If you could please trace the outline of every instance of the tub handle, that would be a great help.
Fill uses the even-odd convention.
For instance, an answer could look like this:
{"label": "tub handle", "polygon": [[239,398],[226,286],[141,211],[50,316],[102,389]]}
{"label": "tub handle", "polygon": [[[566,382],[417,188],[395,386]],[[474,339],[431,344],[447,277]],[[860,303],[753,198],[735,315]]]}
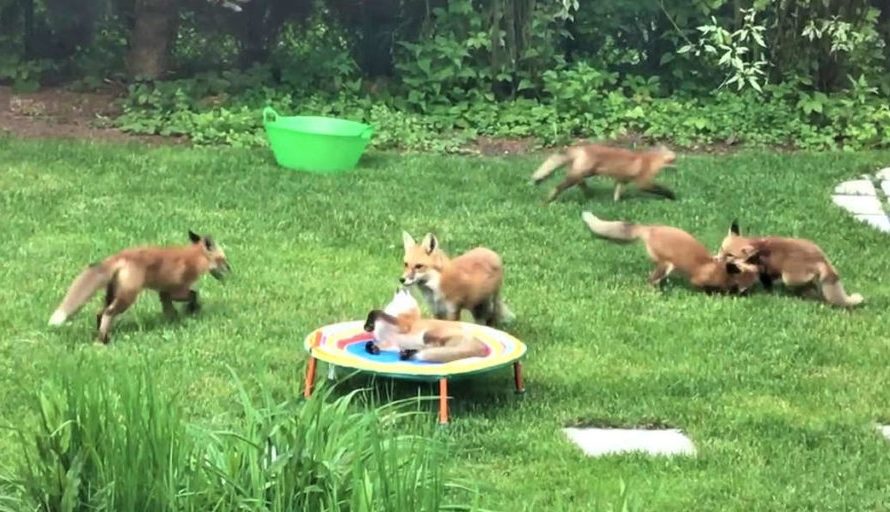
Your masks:
{"label": "tub handle", "polygon": [[279,116],[277,112],[272,108],[272,107],[268,106],[263,109],[262,114],[264,123],[271,123],[276,121]]}

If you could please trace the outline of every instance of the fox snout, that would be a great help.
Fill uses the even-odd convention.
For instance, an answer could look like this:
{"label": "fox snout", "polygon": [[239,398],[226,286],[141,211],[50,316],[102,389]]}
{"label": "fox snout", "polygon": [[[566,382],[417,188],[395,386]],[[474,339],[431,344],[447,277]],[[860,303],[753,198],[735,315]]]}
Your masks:
{"label": "fox snout", "polygon": [[227,260],[218,261],[217,264],[209,270],[210,275],[218,280],[222,281],[227,275],[231,273],[231,267]]}
{"label": "fox snout", "polygon": [[417,276],[413,270],[403,274],[399,279],[400,284],[404,286],[410,286],[414,284],[418,281]]}

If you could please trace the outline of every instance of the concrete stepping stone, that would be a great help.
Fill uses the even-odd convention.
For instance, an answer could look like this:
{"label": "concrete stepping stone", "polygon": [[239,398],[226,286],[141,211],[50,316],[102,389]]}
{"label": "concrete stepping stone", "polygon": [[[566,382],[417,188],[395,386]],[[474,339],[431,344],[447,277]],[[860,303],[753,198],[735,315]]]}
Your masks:
{"label": "concrete stepping stone", "polygon": [[575,444],[587,455],[593,457],[637,452],[657,456],[692,455],[696,453],[695,447],[691,440],[678,429],[631,429],[609,428],[565,428],[563,430],[571,441]]}
{"label": "concrete stepping stone", "polygon": [[860,214],[854,215],[857,219],[864,222],[881,231],[890,233],[890,217],[883,213],[881,214]]}
{"label": "concrete stepping stone", "polygon": [[834,203],[851,213],[856,214],[880,215],[882,214],[886,215],[880,201],[876,196],[858,195],[833,195],[832,199]]}
{"label": "concrete stepping stone", "polygon": [[870,178],[864,176],[863,179],[854,180],[843,182],[835,187],[834,194],[837,195],[851,195],[856,196],[860,195],[871,196],[876,196],[876,190]]}
{"label": "concrete stepping stone", "polygon": [[[875,176],[864,175],[857,179],[845,181],[836,186],[832,198],[833,203],[846,210],[859,220],[885,233],[890,233],[890,180],[890,166],[877,172]],[[882,204],[883,198],[887,198],[887,207]]]}

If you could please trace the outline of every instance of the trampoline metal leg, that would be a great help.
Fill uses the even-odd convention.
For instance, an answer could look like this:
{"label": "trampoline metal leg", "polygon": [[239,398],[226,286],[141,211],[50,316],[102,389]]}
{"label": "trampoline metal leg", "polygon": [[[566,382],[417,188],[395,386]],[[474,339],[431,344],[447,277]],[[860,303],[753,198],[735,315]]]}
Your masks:
{"label": "trampoline metal leg", "polygon": [[439,405],[439,424],[442,425],[448,424],[448,405],[447,401],[448,397],[447,390],[447,379],[443,378],[439,378],[439,385],[440,396]]}
{"label": "trampoline metal leg", "polygon": [[519,394],[524,393],[525,391],[522,373],[522,367],[521,362],[517,361],[513,363],[514,370],[515,393]]}
{"label": "trampoline metal leg", "polygon": [[315,377],[317,361],[314,357],[310,356],[308,363],[305,379],[304,392],[304,397],[308,399],[311,395]]}

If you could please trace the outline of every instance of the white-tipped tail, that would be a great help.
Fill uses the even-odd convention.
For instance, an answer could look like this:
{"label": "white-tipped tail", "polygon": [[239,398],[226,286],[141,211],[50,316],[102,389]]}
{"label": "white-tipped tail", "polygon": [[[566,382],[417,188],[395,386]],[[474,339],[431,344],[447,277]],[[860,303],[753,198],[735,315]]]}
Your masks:
{"label": "white-tipped tail", "polygon": [[858,306],[864,302],[864,297],[859,293],[855,293],[848,295],[839,279],[832,283],[822,283],[821,287],[823,296],[827,302],[836,306],[845,307],[853,307]]}
{"label": "white-tipped tail", "polygon": [[618,242],[629,242],[635,240],[639,237],[639,233],[638,226],[632,223],[624,221],[608,221],[600,219],[590,212],[586,211],[582,213],[582,220],[594,234]]}
{"label": "white-tipped tail", "polygon": [[56,310],[53,314],[49,320],[48,324],[51,326],[58,326],[63,324],[67,319],[67,315],[64,311],[60,310]]}
{"label": "white-tipped tail", "polygon": [[600,219],[590,212],[586,211],[582,213],[582,219],[591,229],[594,224],[600,220]]}

